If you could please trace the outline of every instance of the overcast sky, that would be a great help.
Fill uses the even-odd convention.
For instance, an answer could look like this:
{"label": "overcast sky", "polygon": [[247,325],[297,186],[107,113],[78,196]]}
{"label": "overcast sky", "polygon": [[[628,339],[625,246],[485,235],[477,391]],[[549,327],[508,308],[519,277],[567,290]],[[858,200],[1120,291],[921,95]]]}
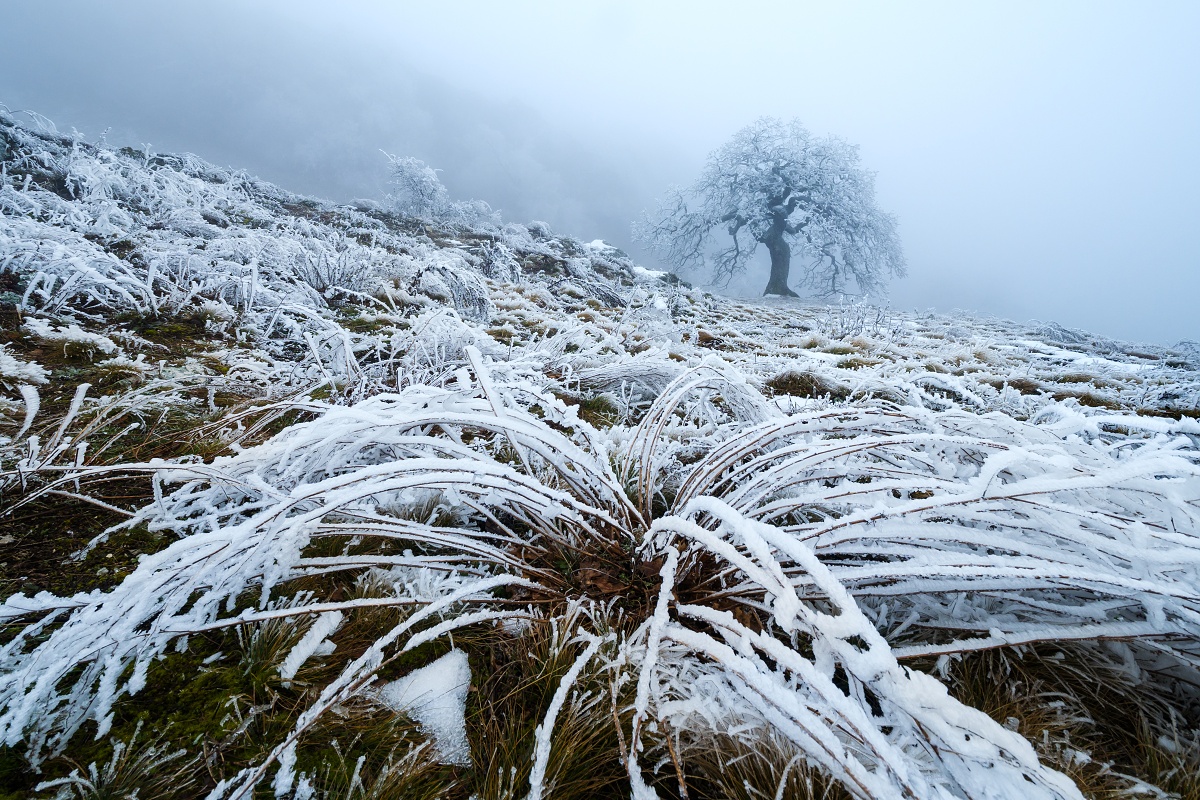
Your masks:
{"label": "overcast sky", "polygon": [[[880,204],[898,216],[911,274],[891,287],[894,307],[974,310],[1020,320],[1038,318],[1121,338],[1170,344],[1200,332],[1200,3],[1013,2],[585,2],[423,2],[272,0],[1,0],[0,104],[36,110],[95,139],[106,129],[112,144],[151,143],[158,151],[187,150],[299,191],[338,200],[383,196],[386,161],[378,150],[419,157],[438,167],[453,196],[487,199],[511,220],[541,219],[582,239],[602,238],[644,256],[629,239],[629,223],[672,183],[689,184],[711,150],[758,116],[798,117],[816,134],[836,134],[860,145],[864,165],[876,171]],[[749,292],[766,285],[765,271],[734,287]]]}

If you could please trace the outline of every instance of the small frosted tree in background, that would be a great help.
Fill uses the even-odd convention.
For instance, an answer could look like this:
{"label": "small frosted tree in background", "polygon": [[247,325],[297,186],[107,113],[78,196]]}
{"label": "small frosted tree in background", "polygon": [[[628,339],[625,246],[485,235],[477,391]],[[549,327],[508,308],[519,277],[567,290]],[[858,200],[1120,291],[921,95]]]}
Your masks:
{"label": "small frosted tree in background", "polygon": [[437,171],[421,160],[413,157],[401,157],[385,153],[390,163],[389,185],[393,188],[386,199],[389,206],[398,213],[425,220],[467,226],[500,224],[500,215],[482,200],[454,201],[438,177]]}
{"label": "small frosted tree in background", "polygon": [[675,267],[711,269],[714,282],[724,286],[747,266],[760,244],[765,246],[771,258],[771,273],[764,294],[797,296],[788,285],[793,254],[805,259],[802,285],[821,298],[847,293],[876,294],[883,290],[889,277],[905,275],[905,264],[894,217],[878,209],[874,199],[874,174],[860,167],[857,147],[835,137],[816,138],[796,120],[786,122],[764,117],[739,131],[730,141],[712,153],[700,178],[687,189],[672,188],[657,210],[635,225],[635,236]]}
{"label": "small frosted tree in background", "polygon": [[388,196],[389,205],[397,212],[410,216],[421,218],[430,218],[438,216],[451,202],[447,192],[437,175],[437,171],[419,159],[412,157],[401,157],[385,153],[390,162],[391,169],[389,183],[393,190]]}

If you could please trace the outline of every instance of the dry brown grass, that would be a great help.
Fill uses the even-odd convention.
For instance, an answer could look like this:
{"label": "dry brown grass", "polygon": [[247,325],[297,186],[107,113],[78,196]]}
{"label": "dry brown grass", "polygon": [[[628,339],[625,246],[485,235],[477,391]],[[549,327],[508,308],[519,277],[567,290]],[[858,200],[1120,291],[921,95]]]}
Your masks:
{"label": "dry brown grass", "polygon": [[1187,798],[1200,798],[1200,753],[1193,720],[1180,731],[1185,698],[1177,697],[1148,678],[1133,679],[1099,643],[1062,644],[1046,643],[1020,649],[1000,649],[971,654],[950,665],[946,681],[955,697],[1018,732],[1033,743],[1040,759],[1071,777],[1089,799],[1124,797],[1139,780]]}
{"label": "dry brown grass", "polygon": [[775,735],[761,736],[751,743],[742,737],[719,731],[703,731],[690,733],[680,749],[686,775],[688,796],[694,800],[771,800],[780,797],[790,800],[844,800],[850,797],[839,785],[830,781],[820,772],[807,764],[799,750],[791,743]]}
{"label": "dry brown grass", "polygon": [[827,396],[835,400],[843,400],[850,395],[845,387],[826,381],[811,373],[789,370],[780,373],[767,380],[764,385],[764,393],[770,396],[788,396],[806,398],[821,398]]}
{"label": "dry brown grass", "polygon": [[[536,731],[562,679],[584,647],[572,640],[575,631],[564,621],[531,620],[528,629],[517,637],[498,628],[473,636],[468,644],[459,638],[472,654],[473,670],[479,679],[468,700],[468,727],[474,764],[474,793],[482,800],[515,800],[528,793]],[[628,780],[624,760],[632,686],[615,686],[608,674],[589,669],[581,675],[572,695],[555,722],[546,782],[547,796],[559,800],[628,797]]]}

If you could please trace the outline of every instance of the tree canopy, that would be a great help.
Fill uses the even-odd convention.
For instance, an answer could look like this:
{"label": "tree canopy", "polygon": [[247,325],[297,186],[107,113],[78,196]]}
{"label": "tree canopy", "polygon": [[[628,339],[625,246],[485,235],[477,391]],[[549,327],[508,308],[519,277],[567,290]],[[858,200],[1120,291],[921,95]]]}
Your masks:
{"label": "tree canopy", "polygon": [[690,188],[672,188],[657,210],[635,225],[635,235],[671,264],[684,269],[711,269],[714,281],[724,286],[746,267],[761,243],[771,256],[771,275],[764,294],[796,295],[788,285],[792,253],[804,259],[802,286],[818,296],[829,297],[844,293],[875,294],[883,290],[889,277],[905,275],[905,263],[893,216],[880,210],[875,203],[874,173],[861,168],[857,147],[837,137],[816,138],[796,120],[761,119],[737,132],[731,140],[711,154],[700,178]]}

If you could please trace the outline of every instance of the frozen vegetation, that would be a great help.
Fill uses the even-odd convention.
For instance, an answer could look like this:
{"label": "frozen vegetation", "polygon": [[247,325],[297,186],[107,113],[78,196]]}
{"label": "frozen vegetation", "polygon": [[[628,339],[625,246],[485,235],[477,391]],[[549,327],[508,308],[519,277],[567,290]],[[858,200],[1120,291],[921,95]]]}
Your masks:
{"label": "frozen vegetation", "polygon": [[304,198],[196,158],[108,148],[0,113],[0,747],[0,797],[460,797],[1031,798],[1200,796],[1200,346],[1137,347],[1048,324],[714,296],[637,265],[609,245],[557,235],[542,224],[504,224],[485,204],[450,202],[432,170],[411,159],[391,158],[403,197],[344,206]]}

